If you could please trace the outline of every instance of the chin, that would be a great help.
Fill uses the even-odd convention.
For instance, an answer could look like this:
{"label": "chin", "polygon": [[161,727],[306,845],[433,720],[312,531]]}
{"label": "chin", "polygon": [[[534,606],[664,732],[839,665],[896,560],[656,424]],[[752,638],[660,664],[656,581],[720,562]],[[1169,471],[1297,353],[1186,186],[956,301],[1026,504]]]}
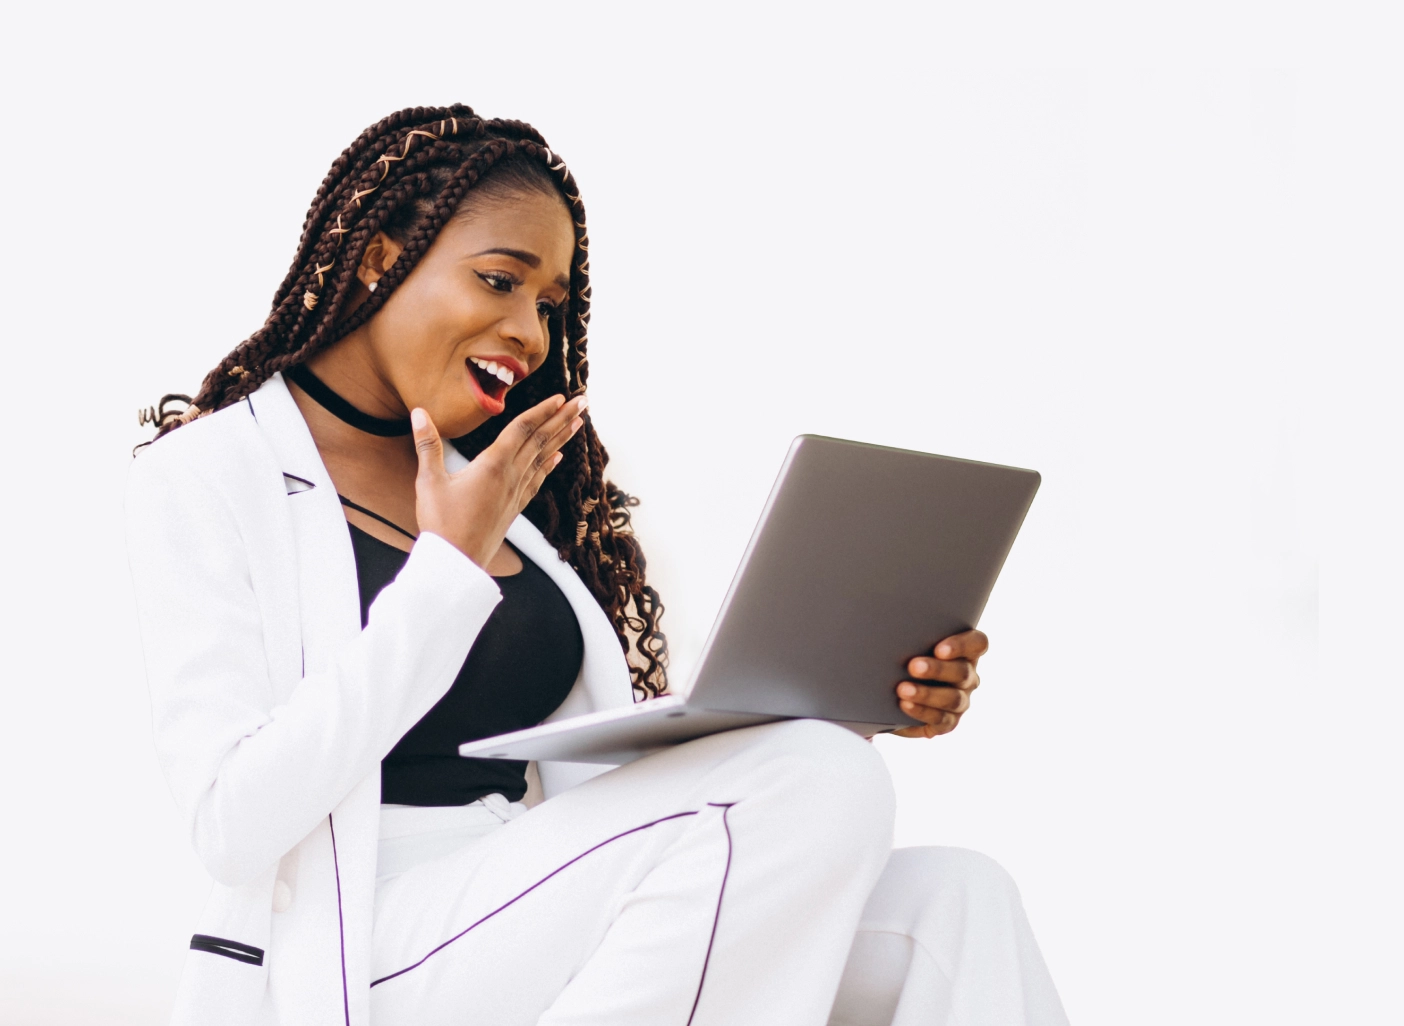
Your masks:
{"label": "chin", "polygon": [[430,410],[430,415],[443,439],[458,438],[471,433],[490,419],[487,413],[473,403],[466,407],[460,406],[439,411]]}

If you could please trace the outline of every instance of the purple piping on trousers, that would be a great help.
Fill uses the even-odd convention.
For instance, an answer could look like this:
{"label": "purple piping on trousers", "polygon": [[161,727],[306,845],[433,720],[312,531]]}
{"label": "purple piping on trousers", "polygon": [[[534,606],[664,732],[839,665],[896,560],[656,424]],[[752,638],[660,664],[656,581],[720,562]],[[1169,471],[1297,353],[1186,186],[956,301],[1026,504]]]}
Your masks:
{"label": "purple piping on trousers", "polygon": [[347,981],[344,928],[344,916],[342,906],[342,896],[339,872],[339,867],[333,817],[329,813],[328,821],[331,837],[337,891],[341,968],[343,987],[343,996],[345,1020],[346,1024],[350,1026],[349,1005],[349,990]]}
{"label": "purple piping on trousers", "polygon": [[607,839],[576,856],[497,908],[487,914],[456,935],[434,948],[418,961],[405,968],[373,981],[369,986],[374,987],[419,967],[434,955],[521,899],[570,866],[597,850],[619,839],[671,820],[698,815],[698,809],[670,815],[628,830]]}
{"label": "purple piping on trousers", "polygon": [[699,1003],[714,943],[732,858],[733,845],[727,817],[731,808],[735,803],[707,803],[712,807],[723,808],[722,821],[727,840],[727,857],[719,890],[713,925],[693,1005],[686,1026],[691,1026]]}

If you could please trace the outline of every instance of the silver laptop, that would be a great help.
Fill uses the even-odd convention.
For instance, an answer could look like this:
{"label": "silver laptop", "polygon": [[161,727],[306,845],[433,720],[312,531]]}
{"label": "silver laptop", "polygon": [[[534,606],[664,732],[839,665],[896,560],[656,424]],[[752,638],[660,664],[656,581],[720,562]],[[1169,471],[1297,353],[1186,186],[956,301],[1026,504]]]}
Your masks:
{"label": "silver laptop", "polygon": [[793,441],[687,688],[675,695],[462,744],[458,752],[464,757],[622,764],[658,749],[717,732],[796,717],[828,720],[867,734],[918,723],[900,711],[894,691],[910,658],[931,650],[941,638],[975,627],[1041,480],[1033,471],[804,434]]}

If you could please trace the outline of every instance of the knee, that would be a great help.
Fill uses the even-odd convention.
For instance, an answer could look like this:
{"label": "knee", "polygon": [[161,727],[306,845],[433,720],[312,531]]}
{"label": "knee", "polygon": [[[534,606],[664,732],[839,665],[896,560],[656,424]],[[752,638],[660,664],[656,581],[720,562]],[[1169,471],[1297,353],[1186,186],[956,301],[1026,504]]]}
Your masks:
{"label": "knee", "polygon": [[763,734],[767,758],[775,768],[790,767],[796,788],[822,802],[832,813],[872,818],[875,826],[889,838],[895,813],[895,797],[890,775],[882,758],[873,745],[857,734],[828,722],[813,720],[791,720],[755,728]]}
{"label": "knee", "polygon": [[883,878],[883,886],[894,888],[907,895],[926,894],[931,901],[939,903],[954,900],[965,906],[1002,907],[1020,904],[1018,888],[1011,875],[991,857],[973,850],[950,847],[915,847],[893,850]]}

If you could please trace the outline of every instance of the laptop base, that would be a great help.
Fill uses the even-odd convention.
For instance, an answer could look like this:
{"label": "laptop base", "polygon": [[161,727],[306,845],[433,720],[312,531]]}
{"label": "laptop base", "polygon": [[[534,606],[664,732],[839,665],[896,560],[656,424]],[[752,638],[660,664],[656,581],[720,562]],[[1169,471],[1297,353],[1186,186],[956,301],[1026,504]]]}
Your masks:
{"label": "laptop base", "polygon": [[[460,757],[552,761],[622,765],[657,751],[707,735],[792,718],[765,714],[736,713],[698,708],[675,696],[667,696],[627,707],[578,716],[461,745]],[[842,723],[845,728],[866,735],[891,728],[891,724]]]}

